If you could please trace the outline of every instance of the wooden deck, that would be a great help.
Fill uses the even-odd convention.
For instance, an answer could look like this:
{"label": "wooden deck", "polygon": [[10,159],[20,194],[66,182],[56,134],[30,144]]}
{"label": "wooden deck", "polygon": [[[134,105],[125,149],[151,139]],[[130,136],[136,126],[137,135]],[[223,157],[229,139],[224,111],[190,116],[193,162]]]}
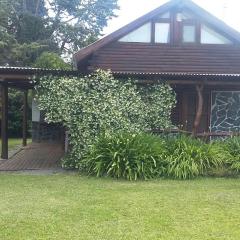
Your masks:
{"label": "wooden deck", "polygon": [[61,145],[60,144],[48,143],[33,143],[22,149],[21,150],[8,160],[1,160],[0,163],[0,171],[14,171],[37,170],[44,170],[55,169],[60,168],[60,160],[61,158],[64,154],[64,152]]}

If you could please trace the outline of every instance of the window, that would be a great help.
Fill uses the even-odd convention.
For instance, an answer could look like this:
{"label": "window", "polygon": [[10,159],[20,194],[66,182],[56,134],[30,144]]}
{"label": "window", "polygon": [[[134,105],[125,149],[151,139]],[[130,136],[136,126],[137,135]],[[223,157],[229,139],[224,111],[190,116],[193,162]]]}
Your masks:
{"label": "window", "polygon": [[170,17],[170,12],[166,12],[162,14],[158,17],[161,19],[169,19]]}
{"label": "window", "polygon": [[215,31],[209,28],[205,25],[202,25],[201,30],[201,43],[204,44],[231,44],[232,42],[228,39]]}
{"label": "window", "polygon": [[119,40],[121,42],[137,42],[150,43],[151,41],[151,23],[147,23],[134,31],[128,34]]}
{"label": "window", "polygon": [[155,23],[155,42],[158,43],[169,43],[170,41],[170,23]]}
{"label": "window", "polygon": [[155,17],[154,20],[157,22],[165,21],[170,20],[171,15],[170,12],[166,12],[164,13],[163,13]]}
{"label": "window", "polygon": [[179,12],[178,14],[177,12],[176,19],[179,23],[180,22],[186,20],[190,20],[195,18],[189,13],[187,12]]}
{"label": "window", "polygon": [[40,122],[40,115],[39,104],[33,97],[32,104],[32,121],[35,122]]}
{"label": "window", "polygon": [[178,29],[176,30],[177,38],[177,42],[188,43],[194,43],[199,42],[199,39],[197,39],[197,36],[199,36],[199,34],[197,34],[197,27],[198,22],[197,20],[192,13],[189,12],[184,10],[185,11],[178,12],[176,16],[176,21],[178,22],[177,27]]}
{"label": "window", "polygon": [[183,29],[182,36],[183,43],[195,43],[196,41],[196,26],[194,25],[183,25]]}

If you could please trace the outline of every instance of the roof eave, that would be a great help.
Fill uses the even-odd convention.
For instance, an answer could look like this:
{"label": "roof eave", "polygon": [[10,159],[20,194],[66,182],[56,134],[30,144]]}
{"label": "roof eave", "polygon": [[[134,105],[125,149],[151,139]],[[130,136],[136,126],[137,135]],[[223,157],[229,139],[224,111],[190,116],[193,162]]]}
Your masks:
{"label": "roof eave", "polygon": [[127,34],[136,28],[142,25],[147,22],[151,18],[162,12],[164,12],[168,10],[176,4],[174,1],[170,1],[146,14],[143,16],[126,25],[114,32],[91,44],[88,46],[80,50],[73,55],[73,60],[77,62],[81,61],[83,59],[94,52],[94,50],[98,49],[118,39],[119,39],[126,34]]}
{"label": "roof eave", "polygon": [[95,51],[101,48],[110,43],[119,39],[123,36],[142,25],[158,14],[167,11],[173,7],[177,7],[179,3],[183,7],[189,8],[192,11],[199,13],[198,15],[209,22],[218,29],[226,33],[238,43],[240,43],[240,34],[235,30],[213,15],[190,0],[172,0],[150,12],[130,23],[116,31],[110,34],[88,46],[82,49],[73,55],[73,60],[76,66],[78,66],[80,62],[89,56]]}

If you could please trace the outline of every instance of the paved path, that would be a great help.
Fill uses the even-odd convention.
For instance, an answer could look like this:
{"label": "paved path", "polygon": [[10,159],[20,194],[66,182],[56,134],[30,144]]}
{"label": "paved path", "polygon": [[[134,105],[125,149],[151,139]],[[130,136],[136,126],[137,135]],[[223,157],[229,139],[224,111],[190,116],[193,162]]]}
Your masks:
{"label": "paved path", "polygon": [[60,144],[46,143],[33,143],[22,149],[8,160],[2,161],[0,161],[0,171],[16,171],[37,170],[48,170],[59,169],[60,167],[60,160],[64,153],[64,152]]}

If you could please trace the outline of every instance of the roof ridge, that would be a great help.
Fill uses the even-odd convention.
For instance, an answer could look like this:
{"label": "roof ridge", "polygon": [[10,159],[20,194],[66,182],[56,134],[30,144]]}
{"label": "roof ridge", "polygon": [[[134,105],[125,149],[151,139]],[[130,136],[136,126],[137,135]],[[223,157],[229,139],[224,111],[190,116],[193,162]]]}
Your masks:
{"label": "roof ridge", "polygon": [[237,42],[240,43],[240,33],[212,14],[191,0],[171,0],[166,3],[144,15],[124,26],[110,34],[80,50],[73,55],[73,59],[76,64],[82,60],[89,56],[95,51],[116,40],[122,37],[135,29],[139,27],[157,15],[169,10],[173,7],[177,7],[179,3],[180,4],[189,9],[197,14],[203,19],[208,22],[212,22],[210,23],[221,31],[224,32]]}
{"label": "roof ridge", "polygon": [[[129,23],[117,30],[109,34],[93,43],[81,49],[73,55],[73,60],[80,60],[79,53],[81,53],[81,59],[83,58],[90,53],[91,55],[91,47],[95,46],[98,48],[104,47],[102,45],[108,44],[108,43],[113,41],[117,38],[119,38],[128,32],[129,27],[134,28],[136,24],[136,27],[138,27],[138,25],[141,25],[148,21],[148,16],[154,16],[160,12],[162,9],[162,13],[163,12],[171,7],[175,5],[175,3],[171,0],[166,3],[155,9],[149,12]],[[147,20],[144,19],[147,18]]]}

